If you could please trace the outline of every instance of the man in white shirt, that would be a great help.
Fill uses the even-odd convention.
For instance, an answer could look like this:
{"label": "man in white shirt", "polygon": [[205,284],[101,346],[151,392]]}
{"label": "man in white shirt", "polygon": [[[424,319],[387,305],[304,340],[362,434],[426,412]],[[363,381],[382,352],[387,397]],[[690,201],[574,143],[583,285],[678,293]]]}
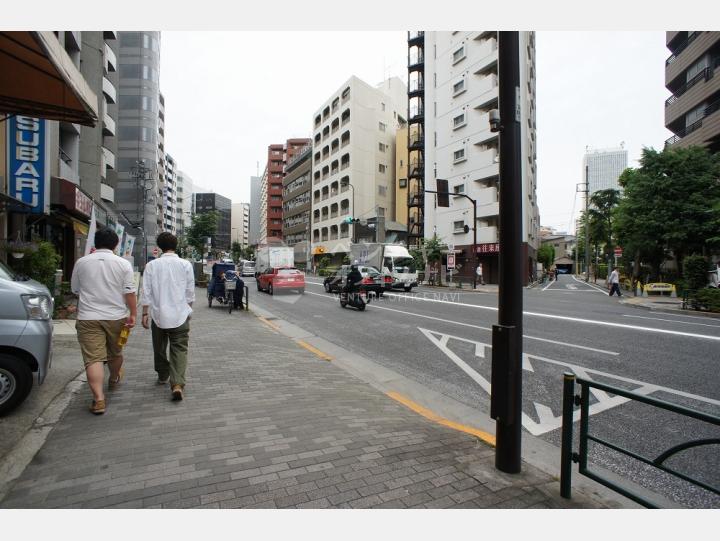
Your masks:
{"label": "man in white shirt", "polygon": [[93,395],[93,401],[89,411],[97,415],[105,413],[105,397],[103,392],[104,362],[108,362],[110,373],[108,388],[111,389],[118,385],[122,376],[122,346],[117,344],[123,327],[134,328],[137,313],[136,302],[136,294],[133,270],[129,262],[113,253],[120,239],[113,229],[105,228],[96,232],[94,239],[96,251],[78,260],[75,264],[71,279],[71,290],[79,296],[76,327],[78,340],[80,344],[89,385]]}
{"label": "man in white shirt", "polygon": [[609,296],[613,296],[613,293],[617,293],[618,297],[622,296],[620,291],[619,284],[619,274],[617,268],[618,267],[614,267],[608,279],[608,283],[610,286]]}
{"label": "man in white shirt", "polygon": [[[157,236],[156,243],[163,253],[161,257],[150,262],[146,265],[143,276],[142,324],[145,329],[152,327],[152,334],[155,370],[158,375],[158,384],[163,385],[170,379],[172,400],[182,400],[186,381],[185,377],[189,336],[189,322],[195,297],[193,268],[189,261],[179,258],[175,251],[177,247],[177,238],[169,232],[164,232]],[[167,353],[169,343],[169,358]]]}

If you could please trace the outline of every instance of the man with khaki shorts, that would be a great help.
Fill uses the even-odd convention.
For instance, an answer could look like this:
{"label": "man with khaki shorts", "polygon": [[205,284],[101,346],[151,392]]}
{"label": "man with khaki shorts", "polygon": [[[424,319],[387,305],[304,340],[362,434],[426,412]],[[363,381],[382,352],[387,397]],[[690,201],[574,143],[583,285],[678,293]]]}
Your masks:
{"label": "man with khaki shorts", "polygon": [[110,373],[108,388],[112,389],[118,385],[123,375],[122,366],[123,362],[122,349],[118,342],[123,327],[134,328],[137,313],[136,294],[132,267],[129,262],[113,253],[119,241],[117,234],[113,230],[105,228],[96,232],[94,240],[96,251],[82,258],[75,263],[71,280],[71,290],[79,296],[76,328],[88,381],[93,397],[90,411],[98,415],[104,413],[106,407],[103,389],[104,377],[104,363],[108,362]]}

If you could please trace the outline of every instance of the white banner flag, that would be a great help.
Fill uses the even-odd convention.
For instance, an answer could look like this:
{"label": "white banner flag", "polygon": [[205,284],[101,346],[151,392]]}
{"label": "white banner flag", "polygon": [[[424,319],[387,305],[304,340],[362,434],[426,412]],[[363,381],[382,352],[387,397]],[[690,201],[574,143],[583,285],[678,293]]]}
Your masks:
{"label": "white banner flag", "polygon": [[94,239],[96,231],[96,221],[95,206],[93,202],[90,220],[88,235],[85,246],[84,255],[89,255],[94,249]]}
{"label": "white banner flag", "polygon": [[125,245],[124,246],[124,250],[122,254],[121,253],[122,257],[128,257],[132,256],[135,240],[135,236],[126,235]]}
{"label": "white banner flag", "polygon": [[118,245],[115,250],[115,253],[122,256],[124,252],[124,238],[123,240],[124,232],[124,226],[117,221],[115,227],[115,231],[118,236],[119,240]]}

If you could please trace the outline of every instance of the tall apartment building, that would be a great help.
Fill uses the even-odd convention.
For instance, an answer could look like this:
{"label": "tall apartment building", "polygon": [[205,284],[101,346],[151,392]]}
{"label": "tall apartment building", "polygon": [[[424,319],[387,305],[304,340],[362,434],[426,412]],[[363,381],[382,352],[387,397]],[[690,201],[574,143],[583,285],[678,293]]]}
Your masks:
{"label": "tall apartment building", "polygon": [[408,127],[405,125],[397,130],[396,136],[395,181],[395,221],[407,228],[408,224],[408,200],[407,196],[408,192],[408,156],[405,151],[408,147]]}
{"label": "tall apartment building", "polygon": [[[94,102],[98,119],[93,127],[89,122],[82,126],[69,120],[48,120],[10,115],[1,126],[8,136],[7,147],[2,149],[3,154],[8,151],[10,161],[17,161],[19,155],[16,151],[18,140],[30,136],[29,142],[36,137],[43,142],[34,159],[45,163],[34,182],[38,192],[31,207],[32,221],[17,215],[11,217],[8,237],[15,238],[19,232],[22,238],[50,241],[61,256],[61,265],[65,278],[69,277],[76,260],[83,256],[93,207],[98,225],[114,225],[117,217],[112,204],[114,197],[112,172],[115,166],[116,141],[114,136],[117,116],[116,97],[117,88],[116,33],[112,31],[58,31],[41,38],[45,40],[52,39],[55,46],[54,60],[64,65],[69,76],[75,77],[74,85],[82,89]],[[20,33],[7,33],[23,49],[18,59],[29,53],[34,60],[43,57],[30,49],[34,42],[22,43]],[[64,104],[75,100],[69,96],[58,99]],[[48,113],[52,117],[57,109],[49,108]],[[41,73],[50,75],[44,68]]]}
{"label": "tall apartment building", "polygon": [[309,251],[312,178],[312,143],[308,142],[303,148],[287,161],[283,183],[283,238],[287,245],[295,247],[295,264],[307,265]]}
{"label": "tall apartment building", "polygon": [[[159,210],[163,208],[161,198],[165,172],[163,160],[159,160],[160,147],[164,146],[160,110],[161,105],[159,87],[160,51],[160,31],[119,32],[119,92],[118,145],[116,206],[135,227],[128,227],[130,233],[137,236],[134,254],[136,263],[142,268],[155,245],[155,239],[159,231]],[[143,166],[146,172],[143,177],[138,177],[138,166]]]}
{"label": "tall apartment building", "polygon": [[614,189],[619,190],[621,189],[618,181],[619,177],[628,166],[628,152],[621,145],[620,148],[595,150],[586,152],[583,159],[583,167],[582,178],[587,177],[589,195],[601,190]]}
{"label": "tall apartment building", "polygon": [[264,215],[262,219],[266,222],[260,235],[264,235],[265,240],[274,239],[282,239],[283,229],[283,214],[282,210],[283,198],[283,180],[285,176],[285,168],[287,161],[293,158],[297,152],[310,143],[311,139],[297,138],[288,140],[283,144],[271,144],[268,148],[268,157],[266,169],[262,182],[261,204]]}
{"label": "tall apartment building", "polygon": [[[408,37],[409,109],[408,176],[409,180],[408,201],[409,244],[418,243],[421,238],[431,238],[435,233],[442,242],[454,245],[459,274],[470,277],[474,273],[473,228],[477,228],[477,253],[486,282],[497,283],[499,276],[499,213],[498,190],[499,173],[498,134],[490,131],[489,112],[498,108],[498,44],[496,31],[449,32],[409,32]],[[523,248],[526,265],[523,273],[526,280],[535,269],[539,222],[536,194],[535,55],[534,32],[520,32],[520,64],[522,183],[523,212],[522,216]],[[473,205],[464,197],[450,197],[449,208],[436,207],[435,194],[425,194],[424,190],[436,190],[438,178],[447,179],[450,193],[467,194],[477,202],[477,222],[473,223]]]}
{"label": "tall apartment building", "polygon": [[671,53],[665,64],[665,85],[672,95],[665,101],[665,127],[675,134],[665,142],[667,146],[687,147],[693,145],[703,145],[713,152],[720,152],[720,79],[718,71],[720,64],[720,32],[700,31],[671,31],[666,33],[666,44]]}
{"label": "tall apartment building", "polygon": [[231,247],[231,221],[232,203],[230,199],[219,194],[213,193],[194,193],[194,203],[195,213],[198,214],[214,211],[218,213],[217,230],[216,234],[211,236],[213,250],[220,250],[229,251]]}
{"label": "tall apartment building", "polygon": [[407,86],[397,77],[390,78],[374,88],[353,75],[333,93],[315,113],[313,124],[313,152],[312,255],[329,254],[339,262],[350,249],[351,234],[358,224],[351,226],[343,221],[349,217],[362,220],[376,220],[379,216],[389,220],[395,220],[395,149],[397,128],[404,124],[407,95]]}
{"label": "tall apartment building", "polygon": [[231,242],[233,243],[238,242],[243,248],[249,245],[250,203],[233,203],[231,211]]}
{"label": "tall apartment building", "polygon": [[259,190],[259,227],[257,235],[257,243],[262,244],[267,242],[268,236],[268,221],[269,195],[268,190],[269,186],[268,179],[268,167],[266,166],[260,179]]}
{"label": "tall apartment building", "polygon": [[177,176],[176,163],[174,159],[171,155],[166,153],[164,163],[165,167],[164,180],[164,184],[162,187],[162,205],[160,214],[162,222],[162,230],[176,234],[178,229],[177,218],[178,205],[177,198]]}
{"label": "tall apartment building", "polygon": [[186,229],[190,227],[193,208],[193,182],[191,177],[181,170],[177,170],[176,175],[177,196],[176,199],[176,227],[178,235],[184,235]]}
{"label": "tall apartment building", "polygon": [[251,190],[250,209],[250,222],[249,245],[256,245],[260,242],[261,220],[261,194],[262,190],[261,185],[262,181],[262,177],[256,176],[251,176],[250,179]]}

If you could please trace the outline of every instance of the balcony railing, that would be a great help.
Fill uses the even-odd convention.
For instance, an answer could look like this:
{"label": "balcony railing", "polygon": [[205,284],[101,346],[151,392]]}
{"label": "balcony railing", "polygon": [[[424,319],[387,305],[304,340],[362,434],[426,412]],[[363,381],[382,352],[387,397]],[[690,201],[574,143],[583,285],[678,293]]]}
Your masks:
{"label": "balcony railing", "polygon": [[701,116],[693,123],[687,126],[665,141],[665,145],[668,146],[675,144],[683,138],[702,127],[703,119],[720,110],[720,98],[706,107]]}
{"label": "balcony railing", "polygon": [[424,31],[409,31],[408,34],[408,41],[410,41],[419,38],[424,37]]}
{"label": "balcony railing", "polygon": [[683,41],[680,45],[676,47],[674,53],[669,56],[666,60],[666,66],[670,65],[687,47],[693,41],[698,37],[701,32],[694,31],[690,33],[685,41]]}
{"label": "balcony railing", "polygon": [[665,105],[666,107],[677,101],[680,97],[701,80],[706,80],[710,79],[713,75],[713,70],[708,67],[701,71],[688,81],[676,90],[675,93],[666,100]]}

